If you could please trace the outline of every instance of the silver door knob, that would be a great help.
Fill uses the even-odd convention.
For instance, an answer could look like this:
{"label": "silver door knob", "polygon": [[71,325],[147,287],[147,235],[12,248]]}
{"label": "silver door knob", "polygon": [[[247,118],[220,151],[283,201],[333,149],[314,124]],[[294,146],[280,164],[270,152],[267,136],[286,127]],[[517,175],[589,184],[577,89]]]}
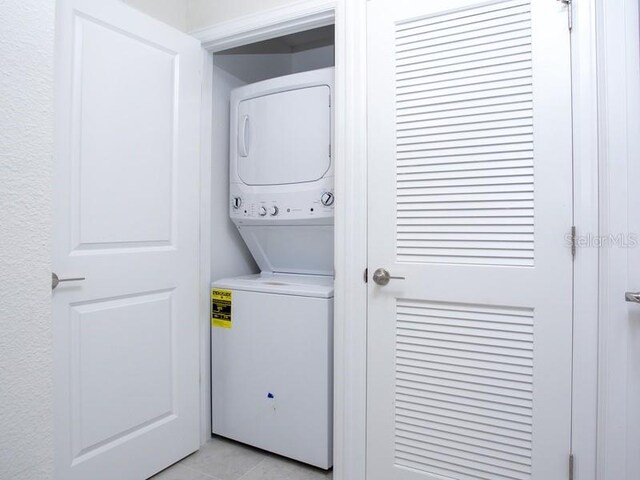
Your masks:
{"label": "silver door knob", "polygon": [[381,286],[386,286],[391,279],[403,279],[406,277],[392,276],[387,270],[383,268],[378,268],[373,275],[373,281],[377,284]]}
{"label": "silver door knob", "polygon": [[636,303],[640,303],[640,292],[626,292],[625,295],[625,300],[628,302]]}
{"label": "silver door knob", "polygon": [[56,273],[52,273],[52,290],[53,290],[62,282],[81,281],[85,280],[85,277],[65,278],[59,278]]}

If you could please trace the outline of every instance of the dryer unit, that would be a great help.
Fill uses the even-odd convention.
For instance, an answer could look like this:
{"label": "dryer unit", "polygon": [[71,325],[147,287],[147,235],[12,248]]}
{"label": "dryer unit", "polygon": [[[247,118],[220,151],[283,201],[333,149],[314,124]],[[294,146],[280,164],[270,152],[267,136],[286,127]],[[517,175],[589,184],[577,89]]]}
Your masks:
{"label": "dryer unit", "polygon": [[333,275],[334,171],[332,148],[333,119],[331,114],[334,68],[327,68],[273,79],[245,86],[234,90],[231,95],[230,180],[230,215],[262,272],[326,275]]}

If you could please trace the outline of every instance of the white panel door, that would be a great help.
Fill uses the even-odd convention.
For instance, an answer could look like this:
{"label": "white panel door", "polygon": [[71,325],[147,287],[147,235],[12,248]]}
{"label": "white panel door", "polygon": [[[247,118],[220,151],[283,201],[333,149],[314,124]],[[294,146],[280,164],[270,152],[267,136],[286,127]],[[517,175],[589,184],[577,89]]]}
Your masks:
{"label": "white panel door", "polygon": [[202,56],[199,42],[114,0],[58,0],[56,87],[56,140],[53,269],[61,277],[82,277],[86,280],[61,283],[52,293],[55,357],[56,478],[61,480],[144,479],[199,448],[198,242],[200,69]]}
{"label": "white panel door", "polygon": [[[567,478],[570,447],[572,312],[572,253],[566,238],[572,223],[572,176],[569,37],[566,7],[554,0],[512,0],[488,2],[473,0],[372,0],[368,5],[369,266],[367,479],[372,480],[474,479],[497,480],[558,480]],[[385,287],[375,283],[371,276],[377,268],[386,268],[393,277]]]}

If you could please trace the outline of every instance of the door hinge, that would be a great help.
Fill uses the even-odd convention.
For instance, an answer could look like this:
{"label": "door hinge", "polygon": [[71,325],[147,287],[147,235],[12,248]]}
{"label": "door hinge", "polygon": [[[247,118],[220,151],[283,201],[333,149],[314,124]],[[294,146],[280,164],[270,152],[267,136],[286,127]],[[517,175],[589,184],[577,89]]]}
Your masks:
{"label": "door hinge", "polygon": [[569,31],[571,31],[573,26],[573,7],[572,9],[573,4],[573,0],[557,0],[567,6],[568,23],[568,27]]}
{"label": "door hinge", "polygon": [[365,268],[363,278],[365,283],[368,283],[368,268]]}
{"label": "door hinge", "polygon": [[576,227],[572,225],[571,230],[570,238],[571,246],[571,254],[574,259],[576,257],[577,247],[577,240]]}
{"label": "door hinge", "polygon": [[570,454],[569,459],[569,480],[574,480],[574,455],[572,454]]}

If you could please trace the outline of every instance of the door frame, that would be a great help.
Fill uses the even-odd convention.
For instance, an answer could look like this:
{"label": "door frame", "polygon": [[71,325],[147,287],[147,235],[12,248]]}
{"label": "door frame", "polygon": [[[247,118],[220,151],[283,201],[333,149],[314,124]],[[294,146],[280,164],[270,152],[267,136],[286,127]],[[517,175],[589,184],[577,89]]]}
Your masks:
{"label": "door frame", "polygon": [[[201,352],[201,439],[204,444],[210,436],[210,399],[209,290],[211,237],[210,233],[211,109],[213,52],[334,23],[336,28],[336,104],[335,117],[336,179],[335,238],[334,439],[334,479],[339,480],[365,480],[366,466],[367,285],[362,278],[367,264],[367,210],[366,53],[366,0],[305,0],[192,31],[192,35],[201,40],[205,51],[203,58],[202,152],[201,165],[201,309],[202,327]],[[571,44],[573,74],[574,146],[574,223],[578,233],[599,234],[599,217],[598,90],[597,73],[602,71],[596,61],[597,39],[596,6],[601,0],[580,0],[573,3],[573,26]],[[574,327],[572,419],[572,448],[576,478],[583,480],[596,480],[598,389],[598,341],[599,252],[595,249],[578,249],[574,265]]]}
{"label": "door frame", "polygon": [[335,287],[334,312],[334,478],[340,480],[364,478],[365,465],[366,387],[366,285],[363,281],[363,272],[366,267],[366,128],[366,111],[365,18],[366,0],[305,0],[199,29],[189,33],[202,41],[203,49],[203,88],[201,156],[200,261],[201,371],[201,443],[211,438],[211,387],[209,305],[211,240],[211,148],[213,69],[213,54],[219,51],[292,33],[332,24],[336,27],[335,130],[335,188],[337,200],[335,206]]}
{"label": "door frame", "polygon": [[[600,228],[602,236],[635,233],[629,232],[628,177],[627,165],[630,152],[637,154],[637,119],[640,114],[638,78],[640,67],[640,59],[638,54],[639,16],[637,0],[624,0],[616,2],[596,0],[596,7],[598,107]],[[627,457],[628,450],[624,433],[627,421],[627,411],[632,407],[627,405],[626,390],[628,329],[623,323],[629,321],[628,305],[621,301],[628,282],[629,258],[624,248],[601,248],[599,262],[599,313],[598,412],[597,478],[629,480],[628,462]]]}
{"label": "door frame", "polygon": [[[573,191],[574,203],[574,224],[578,238],[586,234],[599,235],[598,139],[597,64],[596,59],[596,0],[582,0],[573,4],[573,28],[571,33],[574,179]],[[574,264],[573,337],[572,435],[572,446],[574,477],[583,480],[596,480],[597,415],[598,389],[597,383],[598,349],[598,289],[599,253],[597,249],[577,246]]]}
{"label": "door frame", "polygon": [[[574,187],[575,223],[579,241],[588,236],[600,238],[608,234],[628,233],[619,229],[627,208],[626,199],[627,180],[624,154],[629,146],[630,131],[624,118],[629,111],[638,117],[640,106],[629,101],[629,95],[638,95],[637,91],[629,93],[627,85],[635,83],[640,61],[636,47],[628,48],[628,42],[638,42],[639,24],[637,0],[610,2],[604,0],[574,0],[574,27],[572,42],[574,123]],[[616,412],[620,394],[613,379],[621,360],[617,345],[621,340],[619,322],[627,316],[626,307],[616,298],[625,290],[627,262],[626,256],[610,248],[598,248],[587,243],[582,247],[578,245],[574,274],[574,351],[572,444],[574,456],[575,479],[584,480],[626,478],[619,469],[625,464],[626,445],[620,443],[619,426],[625,419]]]}
{"label": "door frame", "polygon": [[[599,235],[599,202],[598,105],[596,13],[596,3],[600,0],[583,0],[573,3],[573,26],[571,42],[572,68],[574,178],[574,223],[578,240],[585,235]],[[574,262],[573,335],[572,436],[572,446],[574,477],[582,480],[595,480],[597,459],[598,361],[599,250],[592,248],[582,248],[579,241]]]}

